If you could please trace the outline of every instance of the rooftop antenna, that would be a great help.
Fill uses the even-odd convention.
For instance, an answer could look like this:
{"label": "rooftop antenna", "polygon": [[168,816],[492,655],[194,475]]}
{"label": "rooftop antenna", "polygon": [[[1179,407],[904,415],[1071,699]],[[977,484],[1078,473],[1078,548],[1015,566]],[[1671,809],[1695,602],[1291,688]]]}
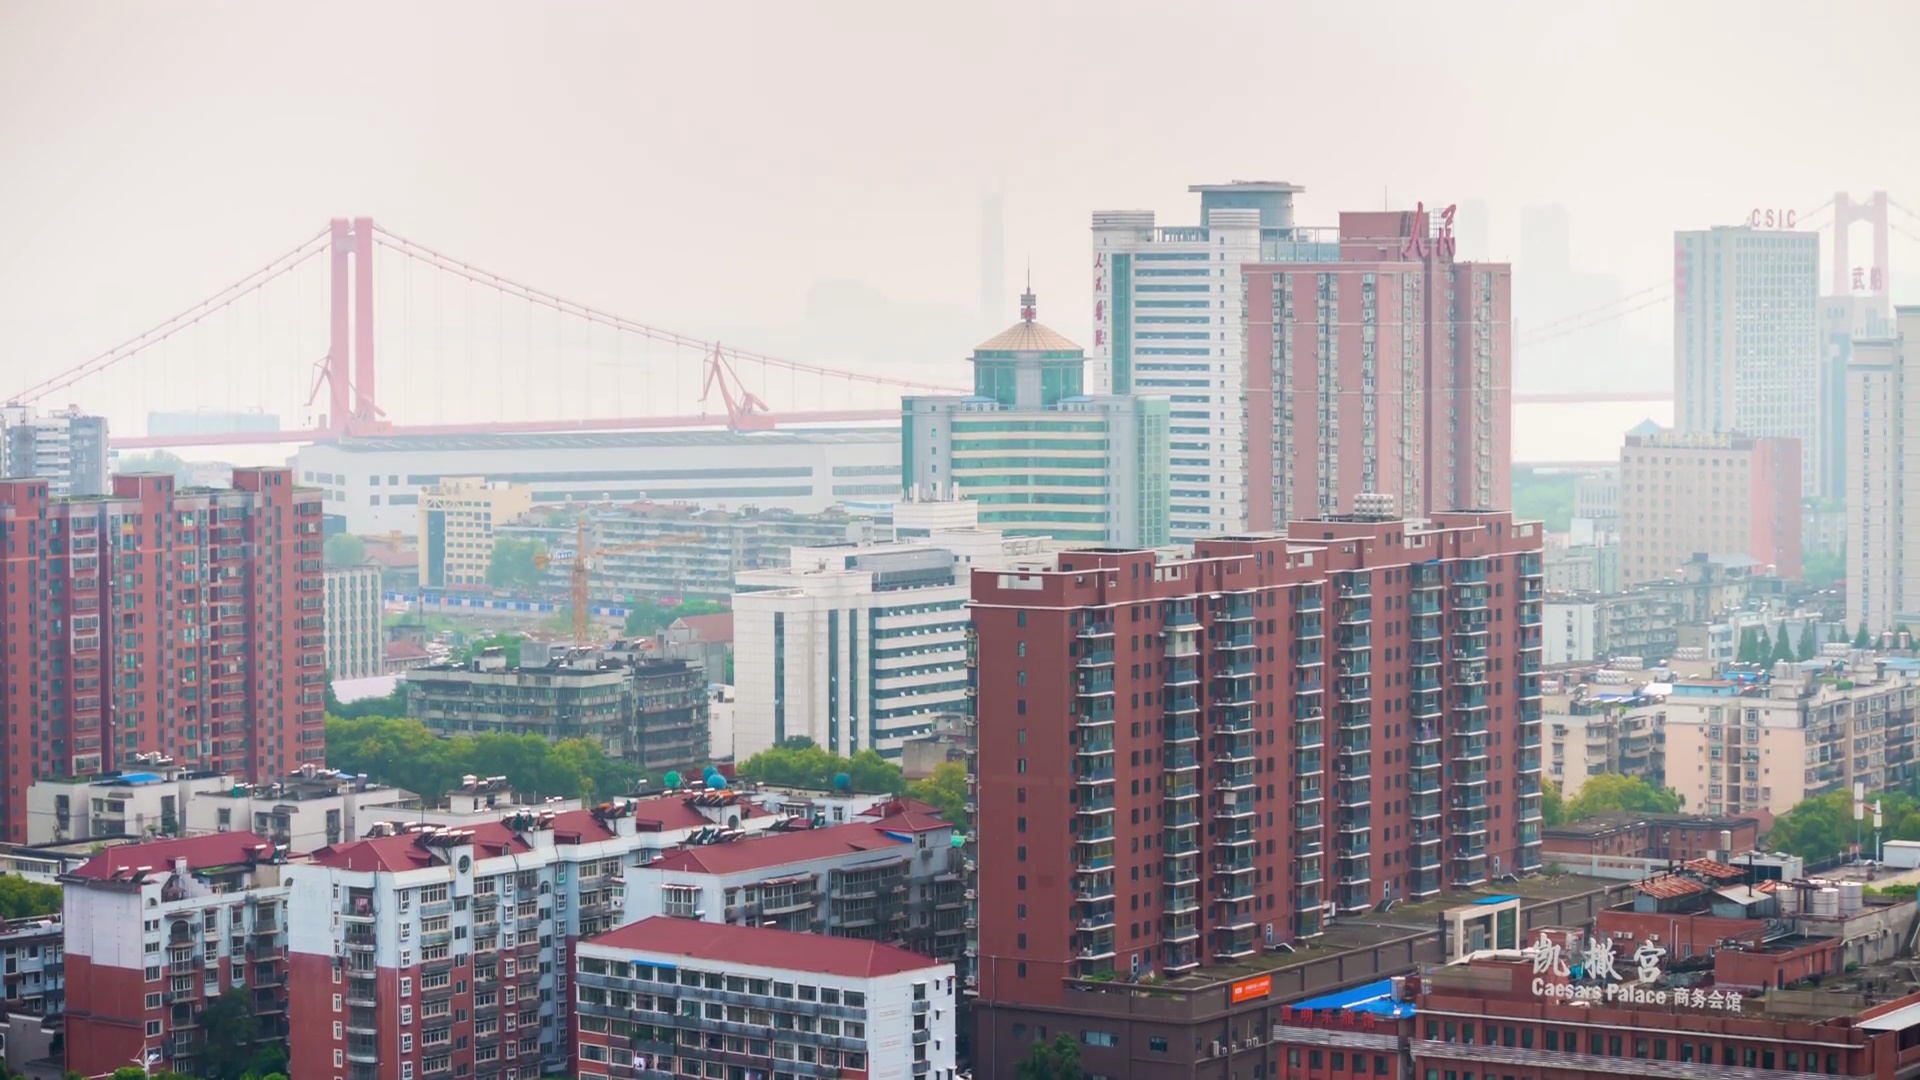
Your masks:
{"label": "rooftop antenna", "polygon": [[1021,297],[1021,317],[1024,322],[1030,324],[1034,322],[1036,317],[1036,299],[1031,288],[1031,265],[1029,256],[1026,272],[1026,287]]}

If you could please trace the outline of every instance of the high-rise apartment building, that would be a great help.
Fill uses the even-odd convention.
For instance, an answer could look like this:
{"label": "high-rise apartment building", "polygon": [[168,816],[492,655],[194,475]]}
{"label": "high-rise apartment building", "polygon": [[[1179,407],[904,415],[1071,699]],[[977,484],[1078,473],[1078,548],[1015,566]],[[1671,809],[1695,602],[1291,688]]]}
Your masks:
{"label": "high-rise apartment building", "polygon": [[1092,216],[1092,268],[1094,304],[1093,385],[1098,393],[1166,395],[1169,399],[1169,480],[1166,493],[1171,535],[1176,541],[1247,528],[1247,367],[1243,347],[1241,266],[1262,260],[1263,239],[1293,237],[1293,196],[1305,189],[1279,181],[1190,186],[1202,198],[1199,226],[1160,227],[1152,211],[1099,211]]}
{"label": "high-rise apartment building", "polygon": [[1894,336],[1893,324],[1883,296],[1852,294],[1821,297],[1820,442],[1821,473],[1817,495],[1824,499],[1845,500],[1848,462],[1851,456],[1848,435],[1851,414],[1848,409],[1848,371],[1853,355],[1853,342],[1862,339],[1882,339]]}
{"label": "high-rise apartment building", "polygon": [[0,480],[0,589],[8,598],[0,623],[0,648],[8,664],[0,698],[9,726],[0,751],[6,770],[0,829],[12,842],[26,840],[26,792],[35,779],[113,771],[147,752],[262,783],[324,759],[324,623],[320,494],[295,487],[286,468],[234,469],[231,489],[177,489],[171,475],[115,475],[110,496],[55,500],[43,479]]}
{"label": "high-rise apartment building", "polygon": [[1755,438],[1740,434],[1663,432],[1628,436],[1622,449],[1619,487],[1620,573],[1623,584],[1632,585],[1673,577],[1697,555],[1748,557],[1783,578],[1797,578],[1801,571],[1801,497],[1803,476],[1801,443],[1792,438]]}
{"label": "high-rise apartment building", "polygon": [[1737,226],[1675,233],[1674,361],[1677,429],[1683,434],[1738,434],[1797,439],[1801,447],[1802,490],[1819,492],[1822,467],[1820,370],[1822,359],[1818,234]]}
{"label": "high-rise apartment building", "polygon": [[1847,371],[1846,469],[1845,476],[1847,515],[1846,553],[1847,625],[1876,632],[1893,628],[1905,617],[1920,610],[1920,522],[1909,522],[1904,513],[1905,505],[1920,507],[1920,396],[1920,305],[1896,308],[1892,337],[1855,342]]}
{"label": "high-rise apartment building", "polygon": [[[1541,814],[1541,529],[1501,513],[1445,513],[1425,523],[1389,517],[1375,500],[1362,500],[1369,517],[1291,523],[1286,537],[1221,537],[1198,542],[1190,559],[1111,550],[1062,552],[1053,566],[975,571],[972,594],[978,656],[978,757],[978,829],[980,909],[976,1038],[993,1075],[1009,1075],[1025,1048],[1015,1030],[1074,1027],[1075,984],[1141,976],[1218,981],[1222,1003],[1232,981],[1259,978],[1275,945],[1312,942],[1337,915],[1365,911],[1382,900],[1422,898],[1538,868]],[[1206,1027],[1194,1012],[1155,1033],[1185,1047]]]}
{"label": "high-rise apartment building", "polygon": [[324,608],[326,635],[324,658],[326,671],[333,679],[360,679],[382,674],[384,637],[381,571],[377,566],[328,567],[324,572]]}
{"label": "high-rise apartment building", "polygon": [[1046,536],[1072,543],[1132,546],[1165,544],[1169,518],[1169,406],[1165,397],[1090,394],[1085,383],[1085,357],[1080,347],[1037,321],[1036,297],[1023,294],[1020,322],[977,347],[972,357],[975,393],[964,397],[909,397],[902,400],[902,487],[921,494],[962,496],[978,502],[980,523],[1016,536]]}
{"label": "high-rise apartment building", "polygon": [[37,477],[45,479],[54,498],[103,495],[107,490],[108,468],[108,426],[106,418],[81,414],[77,408],[41,416],[28,406],[0,405],[0,478],[20,479]]}
{"label": "high-rise apartment building", "polygon": [[1341,213],[1336,244],[1316,239],[1326,230],[1293,230],[1295,242],[1263,244],[1261,263],[1244,267],[1246,516],[1253,529],[1278,529],[1288,520],[1350,513],[1361,493],[1389,495],[1402,515],[1419,516],[1438,511],[1503,509],[1509,502],[1511,455],[1511,268],[1507,264],[1455,263],[1450,208],[1440,211]]}
{"label": "high-rise apartment building", "polygon": [[282,1039],[287,1031],[286,896],[284,853],[259,835],[236,831],[109,848],[62,878],[65,937],[66,1070],[99,1077],[144,1060],[150,1072],[171,1071],[193,1076],[208,1035],[200,1014],[226,992],[245,997],[265,1039]]}
{"label": "high-rise apartment building", "polygon": [[532,507],[532,490],[522,485],[486,481],[476,478],[447,478],[421,489],[418,499],[418,548],[421,586],[429,588],[476,588],[486,586],[496,526],[512,522]]}

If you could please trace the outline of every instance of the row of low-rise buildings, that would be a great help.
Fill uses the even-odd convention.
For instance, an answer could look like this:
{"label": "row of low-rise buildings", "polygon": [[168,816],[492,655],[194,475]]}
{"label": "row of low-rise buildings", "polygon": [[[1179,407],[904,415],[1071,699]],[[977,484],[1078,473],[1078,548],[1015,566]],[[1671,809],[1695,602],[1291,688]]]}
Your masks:
{"label": "row of low-rise buildings", "polygon": [[207,1046],[201,1015],[216,997],[244,994],[267,1037],[287,1040],[294,1074],[372,1078],[701,1075],[708,1066],[815,1075],[820,1067],[885,1076],[953,1076],[961,935],[931,916],[959,910],[963,884],[951,826],[914,804],[886,799],[708,790],[559,811],[506,806],[455,825],[374,822],[366,831],[300,855],[244,829],[113,847],[66,874],[63,942],[66,1067],[91,1076],[134,1060],[189,1073]]}

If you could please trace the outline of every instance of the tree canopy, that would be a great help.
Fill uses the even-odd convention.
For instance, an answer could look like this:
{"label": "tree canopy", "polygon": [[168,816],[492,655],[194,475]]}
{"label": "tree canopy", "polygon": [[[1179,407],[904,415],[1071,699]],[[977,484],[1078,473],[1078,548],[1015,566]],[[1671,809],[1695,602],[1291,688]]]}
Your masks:
{"label": "tree canopy", "polygon": [[1679,793],[1652,784],[1642,778],[1610,773],[1589,777],[1582,785],[1576,797],[1564,804],[1565,821],[1575,821],[1606,812],[1622,811],[1632,813],[1671,813],[1681,810],[1683,799]]}
{"label": "tree canopy", "polygon": [[1870,797],[1864,822],[1856,824],[1853,815],[1851,791],[1843,789],[1805,800],[1777,818],[1767,840],[1769,847],[1809,859],[1822,859],[1847,851],[1858,836],[1868,846],[1872,840],[1871,803],[1876,800],[1882,803],[1883,818],[1882,840],[1920,840],[1920,801],[1908,792],[1886,792]]}
{"label": "tree canopy", "polygon": [[1556,782],[1548,781],[1542,787],[1542,814],[1544,826],[1551,827],[1566,823],[1566,806],[1560,785]]}
{"label": "tree canopy", "polygon": [[545,545],[536,540],[524,540],[506,537],[496,537],[493,542],[486,574],[487,583],[496,588],[533,588],[541,582],[543,575],[535,558],[545,552]]}
{"label": "tree canopy", "polygon": [[16,919],[60,914],[62,907],[62,891],[59,885],[38,883],[16,875],[0,875],[0,918]]}
{"label": "tree canopy", "polygon": [[524,639],[522,635],[506,632],[499,632],[491,635],[473,638],[451,651],[448,662],[460,665],[481,654],[485,649],[497,647],[502,649],[506,664],[510,667],[519,667],[521,660],[521,644]]}
{"label": "tree canopy", "polygon": [[900,768],[871,749],[861,750],[849,759],[832,754],[805,737],[797,737],[754,755],[739,766],[738,773],[742,778],[774,785],[830,791],[838,774],[847,774],[854,792],[904,794],[908,787]]}
{"label": "tree canopy", "polygon": [[326,727],[328,764],[435,799],[457,786],[464,775],[504,776],[517,793],[590,799],[627,793],[635,788],[641,772],[631,764],[608,756],[598,744],[585,739],[567,739],[551,743],[535,735],[488,734],[442,738],[417,720],[377,716],[354,719],[329,717]]}
{"label": "tree canopy", "polygon": [[324,546],[324,559],[327,566],[349,566],[358,565],[364,562],[366,551],[365,543],[360,537],[342,532],[328,539]]}
{"label": "tree canopy", "polygon": [[911,782],[907,793],[912,797],[937,808],[945,819],[964,831],[972,828],[965,811],[967,780],[966,766],[963,762],[949,761],[937,765],[929,777]]}
{"label": "tree canopy", "polygon": [[325,713],[329,718],[356,719],[373,716],[388,717],[406,716],[406,686],[404,682],[397,682],[393,690],[387,695],[358,699],[350,703],[342,702],[334,695],[330,679],[325,691]]}
{"label": "tree canopy", "polygon": [[722,613],[728,610],[725,604],[707,600],[693,600],[667,606],[653,599],[634,597],[628,599],[628,612],[624,632],[631,637],[655,635],[670,625],[680,617]]}
{"label": "tree canopy", "polygon": [[1086,1072],[1082,1069],[1079,1043],[1071,1032],[1061,1032],[1050,1041],[1037,1041],[1033,1043],[1028,1058],[1016,1065],[1016,1080],[1084,1080]]}

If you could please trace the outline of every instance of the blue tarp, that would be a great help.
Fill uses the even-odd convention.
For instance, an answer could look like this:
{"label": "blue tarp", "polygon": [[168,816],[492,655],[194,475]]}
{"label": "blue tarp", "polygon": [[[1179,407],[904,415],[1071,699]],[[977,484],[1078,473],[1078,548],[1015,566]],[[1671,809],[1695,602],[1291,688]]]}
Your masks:
{"label": "blue tarp", "polygon": [[1291,1007],[1297,1010],[1322,1011],[1348,1011],[1386,1017],[1403,1017],[1415,1015],[1415,1007],[1409,1003],[1394,1001],[1392,997],[1392,979],[1376,981],[1346,990],[1294,1003]]}

